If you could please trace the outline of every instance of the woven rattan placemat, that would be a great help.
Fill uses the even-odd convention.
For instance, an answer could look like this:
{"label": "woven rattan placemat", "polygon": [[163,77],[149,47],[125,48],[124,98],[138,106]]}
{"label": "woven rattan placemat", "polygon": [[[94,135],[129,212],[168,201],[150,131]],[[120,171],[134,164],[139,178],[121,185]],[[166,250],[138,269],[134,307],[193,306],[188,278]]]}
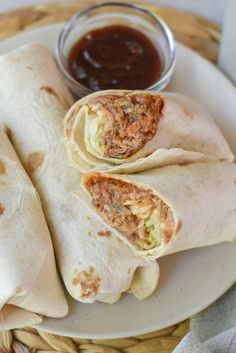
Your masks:
{"label": "woven rattan placemat", "polygon": [[[177,325],[152,333],[140,336],[128,338],[107,340],[73,339],[66,337],[58,336],[46,333],[30,328],[20,329],[0,332],[0,353],[8,353],[12,352],[21,353],[48,352],[81,353],[171,353],[183,336],[187,333],[189,328],[188,320]],[[208,59],[215,63],[217,58],[218,51],[221,34],[221,26],[215,23],[197,16],[170,8],[164,7],[158,7],[145,1],[135,2],[149,9],[163,18],[173,31],[177,40],[192,48]],[[67,20],[71,15],[87,6],[99,2],[94,0],[85,0],[74,2],[65,1],[61,3],[45,4],[21,8],[10,12],[0,14],[0,40],[5,39],[19,32],[42,26]],[[127,2],[134,3],[134,1],[125,1]]]}

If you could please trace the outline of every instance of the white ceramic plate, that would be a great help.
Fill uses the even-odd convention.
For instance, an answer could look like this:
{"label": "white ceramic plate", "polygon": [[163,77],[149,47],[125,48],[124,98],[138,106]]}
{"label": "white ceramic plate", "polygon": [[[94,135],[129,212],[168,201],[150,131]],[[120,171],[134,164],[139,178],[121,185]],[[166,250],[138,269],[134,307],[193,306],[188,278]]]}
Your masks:
{"label": "white ceramic plate", "polygon": [[[45,319],[40,329],[63,335],[92,338],[110,338],[131,336],[149,332],[169,326],[187,318],[205,308],[225,292],[236,280],[236,243],[232,244],[223,244],[206,248],[192,250],[164,257],[159,260],[161,276],[156,292],[147,300],[140,302],[133,297],[126,295],[118,304],[108,305],[99,303],[91,304],[85,304],[79,303],[68,297],[70,308],[69,315],[63,319]],[[177,65],[174,76],[168,89],[186,94],[195,98],[210,111],[232,147],[233,152],[236,153],[236,89],[214,66],[186,47],[178,44],[177,53]],[[39,42],[45,45],[53,52],[56,40],[62,25],[52,25],[46,27],[26,32],[0,43],[0,54],[7,52],[29,42]]]}

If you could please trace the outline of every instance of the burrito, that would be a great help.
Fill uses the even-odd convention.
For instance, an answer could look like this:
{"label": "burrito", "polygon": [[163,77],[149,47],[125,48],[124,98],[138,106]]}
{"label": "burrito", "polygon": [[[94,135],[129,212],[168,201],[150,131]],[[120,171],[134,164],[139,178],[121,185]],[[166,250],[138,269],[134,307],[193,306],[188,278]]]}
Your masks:
{"label": "burrito", "polygon": [[0,294],[0,330],[5,329],[10,329],[29,325],[36,324],[42,321],[42,315],[57,318],[64,317],[68,311],[67,303],[57,273],[52,245],[50,236],[43,213],[38,195],[20,163],[7,137],[0,127],[0,281],[1,285]]}
{"label": "burrito", "polygon": [[0,57],[0,119],[11,136],[12,141],[16,150],[39,193],[52,237],[58,266],[66,287],[72,297],[80,301],[90,303],[98,300],[111,303],[118,300],[122,292],[131,291],[140,299],[147,297],[155,289],[159,274],[157,262],[144,260],[138,256],[125,244],[120,242],[115,235],[100,222],[81,204],[77,202],[72,193],[79,186],[81,176],[79,172],[70,166],[63,137],[63,119],[73,100],[63,81],[60,73],[53,59],[47,49],[38,44],[31,44]]}
{"label": "burrito", "polygon": [[220,131],[206,111],[191,99],[176,93],[158,93],[141,91],[109,90],[91,94],[81,99],[73,105],[65,117],[64,126],[65,137],[69,156],[72,166],[83,172],[93,170],[108,171],[114,173],[134,173],[166,165],[205,161],[222,160],[233,161],[233,156],[228,145]]}
{"label": "burrito", "polygon": [[236,164],[227,162],[209,162],[207,163],[198,163],[182,166],[169,166],[152,170],[153,171],[132,175],[119,176],[100,172],[89,172],[85,174],[81,182],[86,194],[78,190],[74,195],[85,202],[104,223],[116,232],[117,236],[131,246],[136,253],[148,258],[156,259],[161,256],[192,248],[206,246],[226,241],[236,241],[236,183],[235,179],[236,171]]}

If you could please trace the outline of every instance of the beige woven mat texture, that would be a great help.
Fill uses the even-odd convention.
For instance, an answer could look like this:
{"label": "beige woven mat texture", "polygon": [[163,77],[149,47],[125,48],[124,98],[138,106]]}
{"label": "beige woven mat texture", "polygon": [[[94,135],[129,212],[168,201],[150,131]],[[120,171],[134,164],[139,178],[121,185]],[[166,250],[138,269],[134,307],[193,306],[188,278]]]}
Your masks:
{"label": "beige woven mat texture", "polygon": [[[13,352],[20,353],[123,353],[171,353],[184,335],[188,332],[189,326],[188,320],[177,325],[152,333],[135,337],[119,339],[101,340],[77,339],[49,334],[30,328],[20,329],[0,332],[0,353],[9,353]],[[173,31],[176,39],[180,42],[192,48],[205,57],[215,63],[217,59],[217,55],[221,36],[221,27],[220,25],[197,16],[170,8],[164,7],[158,7],[143,1],[128,1],[126,2],[139,4],[149,9],[163,18]],[[46,25],[61,22],[66,20],[76,12],[98,2],[93,0],[81,0],[76,2],[71,2],[65,1],[61,3],[45,4],[17,9],[7,13],[0,14],[0,40],[5,39],[19,32]]]}

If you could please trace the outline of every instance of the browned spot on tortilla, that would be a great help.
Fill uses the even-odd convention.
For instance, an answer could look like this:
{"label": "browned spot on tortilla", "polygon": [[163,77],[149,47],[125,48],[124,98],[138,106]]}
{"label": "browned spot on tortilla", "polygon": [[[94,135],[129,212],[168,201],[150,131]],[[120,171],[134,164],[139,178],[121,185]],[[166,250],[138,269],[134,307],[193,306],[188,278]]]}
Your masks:
{"label": "browned spot on tortilla", "polygon": [[236,185],[236,178],[234,181],[234,185]]}
{"label": "browned spot on tortilla", "polygon": [[180,219],[177,225],[175,230],[176,232],[176,233],[181,229],[182,225],[182,221]]}
{"label": "browned spot on tortilla", "polygon": [[193,113],[189,111],[189,110],[184,107],[182,107],[182,109],[184,113],[186,116],[187,117],[191,119],[193,118]]}
{"label": "browned spot on tortilla", "polygon": [[236,208],[234,208],[235,213],[236,212]]}
{"label": "browned spot on tortilla", "polygon": [[27,69],[32,70],[34,69],[30,66],[26,66]]}
{"label": "browned spot on tortilla", "polygon": [[19,286],[17,287],[15,292],[17,293],[15,294],[19,294],[22,290],[23,289]]}
{"label": "browned spot on tortilla", "polygon": [[91,231],[88,231],[88,235],[91,236],[92,235]]}
{"label": "browned spot on tortilla", "polygon": [[65,109],[68,109],[70,105],[66,98],[63,98],[61,99],[57,92],[51,87],[47,86],[42,86],[40,89],[40,91],[44,91],[53,96],[60,102]]}
{"label": "browned spot on tortilla", "polygon": [[130,268],[128,268],[128,272],[127,270],[128,274],[130,274],[132,269]]}
{"label": "browned spot on tortilla", "polygon": [[5,175],[6,173],[6,167],[5,163],[1,160],[0,161],[0,175]]}
{"label": "browned spot on tortilla", "polygon": [[60,99],[57,93],[52,87],[46,86],[42,86],[40,89],[40,90],[45,91],[49,94],[54,96],[55,97],[60,101]]}
{"label": "browned spot on tortilla", "polygon": [[169,243],[173,235],[173,229],[167,229],[162,231],[164,243],[166,245]]}
{"label": "browned spot on tortilla", "polygon": [[13,133],[12,135],[12,131],[7,125],[5,130],[7,137],[8,135],[9,140],[12,141]]}
{"label": "browned spot on tortilla", "polygon": [[80,285],[81,289],[81,297],[85,297],[84,298],[88,297],[92,294],[96,294],[98,291],[100,284],[101,280],[99,276],[94,267],[90,266],[87,271],[85,271],[77,272],[76,276],[73,278],[72,283],[75,286]]}
{"label": "browned spot on tortilla", "polygon": [[103,231],[99,231],[98,230],[97,235],[104,237],[111,237],[111,232],[107,230],[101,230]]}
{"label": "browned spot on tortilla", "polygon": [[5,208],[0,202],[0,215],[2,215],[4,213],[5,209]]}
{"label": "browned spot on tortilla", "polygon": [[185,167],[183,166],[187,166],[192,163],[190,162],[184,161],[186,162],[182,162],[177,165],[181,166]]}
{"label": "browned spot on tortilla", "polygon": [[42,164],[44,159],[44,152],[40,151],[37,151],[32,153],[28,156],[27,163],[27,170],[31,173],[35,172]]}

